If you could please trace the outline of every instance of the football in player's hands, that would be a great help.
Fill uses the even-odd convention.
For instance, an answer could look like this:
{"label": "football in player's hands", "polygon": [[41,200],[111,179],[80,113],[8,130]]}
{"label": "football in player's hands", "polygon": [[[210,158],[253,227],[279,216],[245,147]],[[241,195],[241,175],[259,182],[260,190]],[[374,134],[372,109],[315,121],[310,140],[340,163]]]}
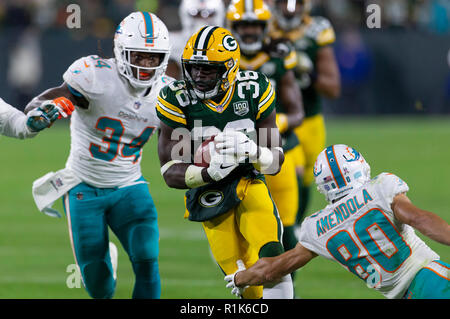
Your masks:
{"label": "football in player's hands", "polygon": [[211,160],[211,156],[213,153],[216,142],[214,141],[215,137],[216,136],[211,136],[202,143],[197,149],[194,155],[194,164],[198,166],[205,167],[209,167],[210,162]]}

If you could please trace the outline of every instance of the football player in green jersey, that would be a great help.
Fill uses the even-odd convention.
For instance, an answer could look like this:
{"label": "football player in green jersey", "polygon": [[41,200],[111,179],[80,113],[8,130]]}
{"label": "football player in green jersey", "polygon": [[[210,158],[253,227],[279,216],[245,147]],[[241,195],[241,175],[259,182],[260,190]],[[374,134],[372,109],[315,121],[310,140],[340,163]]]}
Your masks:
{"label": "football player in green jersey", "polygon": [[301,98],[301,93],[292,69],[296,66],[296,53],[286,44],[281,42],[273,44],[267,36],[271,14],[268,6],[261,0],[234,0],[227,9],[226,18],[227,25],[237,40],[241,50],[241,56],[240,69],[261,72],[267,76],[275,88],[276,96],[277,125],[282,135],[283,149],[286,157],[281,170],[276,176],[265,176],[271,194],[276,204],[284,227],[283,238],[283,245],[286,250],[294,248],[297,242],[294,232],[294,227],[298,206],[298,184],[296,176],[295,159],[293,150],[299,143],[293,129],[301,124],[304,114]]}
{"label": "football player in green jersey", "polygon": [[321,96],[334,99],[340,96],[340,76],[333,49],[331,45],[335,40],[335,35],[332,25],[326,18],[317,16],[310,16],[311,0],[275,0],[273,12],[275,17],[271,26],[270,36],[276,39],[287,39],[292,42],[297,52],[297,65],[295,69],[296,78],[301,88],[305,113],[305,118],[301,126],[294,130],[302,143],[297,150],[297,172],[299,179],[300,190],[299,194],[300,200],[299,210],[297,216],[297,225],[303,218],[310,198],[310,187],[313,182],[313,165],[317,156],[325,146],[326,135],[324,119],[322,113],[322,107]]}
{"label": "football player in green jersey", "polygon": [[[162,174],[169,187],[188,189],[185,197],[186,211],[185,217],[202,223],[214,257],[223,272],[230,275],[237,270],[236,262],[241,259],[246,267],[253,264],[261,257],[280,255],[284,250],[280,241],[283,228],[276,208],[264,180],[264,174],[276,174],[280,169],[284,159],[279,132],[276,126],[275,91],[267,77],[260,73],[252,71],[239,72],[240,51],[238,43],[228,30],[215,26],[204,26],[189,39],[182,56],[183,81],[176,81],[161,89],[157,105],[157,113],[162,122],[158,146]],[[293,288],[290,276],[286,276],[274,286],[252,287],[243,293],[244,298],[293,298]],[[196,138],[206,139],[214,135],[209,166],[205,168],[190,160],[196,152]]]}

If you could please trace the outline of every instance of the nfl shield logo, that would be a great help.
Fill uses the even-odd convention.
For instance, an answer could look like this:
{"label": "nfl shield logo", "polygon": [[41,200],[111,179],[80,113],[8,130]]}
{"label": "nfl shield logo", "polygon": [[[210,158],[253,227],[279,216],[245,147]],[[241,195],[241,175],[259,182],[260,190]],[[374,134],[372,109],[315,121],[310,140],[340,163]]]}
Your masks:
{"label": "nfl shield logo", "polygon": [[134,109],[138,110],[141,106],[142,105],[141,102],[137,101],[134,103]]}
{"label": "nfl shield logo", "polygon": [[234,113],[239,116],[243,116],[247,114],[249,111],[249,107],[247,101],[241,101],[233,103]]}

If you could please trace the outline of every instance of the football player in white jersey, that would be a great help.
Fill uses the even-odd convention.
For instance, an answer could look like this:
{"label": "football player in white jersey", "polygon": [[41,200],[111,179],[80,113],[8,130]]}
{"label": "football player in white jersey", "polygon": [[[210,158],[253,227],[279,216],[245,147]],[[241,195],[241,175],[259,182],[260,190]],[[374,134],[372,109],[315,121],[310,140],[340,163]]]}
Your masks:
{"label": "football player in white jersey", "polygon": [[71,114],[74,108],[72,103],[66,99],[54,102],[55,101],[49,101],[44,105],[30,112],[26,115],[0,98],[0,135],[22,139],[35,137],[38,133],[38,132],[48,127],[61,116],[67,117]]}
{"label": "football player in white jersey", "polygon": [[178,11],[180,21],[183,28],[179,31],[170,33],[170,36],[172,44],[171,53],[166,74],[178,80],[182,79],[181,57],[187,42],[191,36],[201,28],[207,25],[214,26],[223,26],[225,21],[225,7],[222,0],[182,0]]}
{"label": "football player in white jersey", "polygon": [[383,173],[370,180],[370,167],[361,154],[351,147],[341,144],[328,147],[320,153],[315,163],[314,170],[315,181],[319,190],[330,204],[320,211],[305,219],[299,232],[299,244],[293,249],[275,258],[263,258],[247,270],[242,269],[234,274],[224,277],[233,293],[239,294],[246,285],[259,285],[276,280],[298,268],[302,267],[318,255],[336,261],[359,278],[365,281],[368,287],[375,289],[388,298],[434,298],[445,299],[450,298],[450,264],[446,263],[417,236],[413,228],[430,238],[445,245],[450,245],[450,225],[436,214],[420,209],[413,204],[405,194],[409,189],[405,182],[393,174]]}
{"label": "football player in white jersey", "polygon": [[[155,111],[156,99],[160,89],[171,81],[164,74],[170,52],[169,34],[165,24],[154,14],[147,12],[134,12],[125,18],[117,28],[114,40],[114,58],[104,59],[97,56],[87,56],[75,61],[63,75],[64,83],[59,87],[47,90],[29,104],[30,109],[40,106],[43,101],[56,96],[64,96],[75,104],[76,108],[71,118],[71,151],[64,170],[46,179],[60,178],[51,184],[64,190],[64,208],[67,216],[73,252],[85,286],[90,296],[94,298],[112,298],[115,288],[115,273],[111,263],[108,242],[108,225],[117,236],[131,260],[136,279],[132,298],[160,298],[160,280],[158,264],[159,240],[156,209],[140,167],[143,146],[160,126]],[[43,188],[36,194],[43,194]],[[47,185],[44,177],[42,185]],[[71,183],[68,191],[67,183]]]}

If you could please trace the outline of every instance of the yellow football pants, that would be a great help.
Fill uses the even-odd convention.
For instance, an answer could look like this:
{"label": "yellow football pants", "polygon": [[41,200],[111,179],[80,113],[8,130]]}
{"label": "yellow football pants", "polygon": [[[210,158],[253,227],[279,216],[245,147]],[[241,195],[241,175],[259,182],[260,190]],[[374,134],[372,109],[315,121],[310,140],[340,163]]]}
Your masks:
{"label": "yellow football pants", "polygon": [[296,155],[295,148],[285,153],[285,159],[280,171],[277,175],[266,175],[266,179],[268,187],[279,213],[283,226],[287,227],[295,224],[299,202],[298,191],[298,183],[296,175]]}
{"label": "yellow football pants", "polygon": [[320,152],[325,148],[326,136],[325,122],[322,114],[318,114],[313,116],[305,118],[302,124],[298,127],[293,129],[300,141],[300,145],[294,149],[297,155],[295,155],[296,161],[296,166],[304,168],[303,183],[304,186],[310,186],[314,182],[313,170],[314,164]]}
{"label": "yellow football pants", "polygon": [[[208,221],[202,222],[213,255],[216,261],[224,273],[228,275],[234,273],[237,269],[236,261],[241,259],[247,268],[253,265],[259,259],[258,254],[261,248],[266,244],[270,242],[280,242],[282,227],[275,205],[271,198],[266,184],[260,180],[242,178],[237,188],[237,193],[242,202],[226,213]],[[263,286],[253,286],[246,289],[243,294],[243,298],[253,299],[262,298]]]}

